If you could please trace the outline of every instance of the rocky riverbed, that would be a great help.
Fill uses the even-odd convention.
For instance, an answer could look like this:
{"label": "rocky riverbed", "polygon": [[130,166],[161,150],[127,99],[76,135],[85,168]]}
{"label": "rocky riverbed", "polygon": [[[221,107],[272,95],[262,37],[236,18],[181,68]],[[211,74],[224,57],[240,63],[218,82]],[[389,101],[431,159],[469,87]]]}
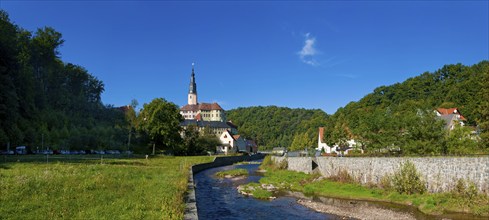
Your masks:
{"label": "rocky riverbed", "polygon": [[[366,202],[351,201],[328,198],[323,198],[312,200],[301,193],[297,192],[287,192],[286,195],[298,198],[297,203],[318,212],[332,214],[345,217],[349,219],[362,219],[369,220],[386,219],[407,220],[416,219],[416,217],[406,212],[397,211],[370,205]],[[241,185],[237,187],[239,193],[247,196],[258,197],[258,198],[271,200],[276,199],[275,194],[279,193],[279,188],[271,184],[249,184],[247,185]],[[264,194],[263,191],[269,192],[269,194]],[[255,195],[259,192],[259,196]]]}
{"label": "rocky riverbed", "polygon": [[366,206],[345,207],[333,205],[329,205],[321,202],[312,201],[307,199],[298,199],[298,203],[304,206],[319,212],[332,214],[346,217],[351,218],[369,220],[387,219],[406,220],[415,220],[416,218],[409,213],[397,212],[388,209],[384,209],[376,207]]}

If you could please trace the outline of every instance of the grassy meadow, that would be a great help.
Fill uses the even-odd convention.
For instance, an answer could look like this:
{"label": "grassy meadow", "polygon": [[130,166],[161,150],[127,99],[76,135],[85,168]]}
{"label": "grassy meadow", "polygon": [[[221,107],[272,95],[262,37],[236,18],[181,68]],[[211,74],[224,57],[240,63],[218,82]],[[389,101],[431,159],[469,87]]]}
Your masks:
{"label": "grassy meadow", "polygon": [[0,219],[182,219],[185,207],[184,196],[187,187],[188,167],[194,164],[212,161],[213,157],[157,157],[148,159],[140,158],[121,159],[115,158],[103,158],[99,156],[51,156],[46,164],[46,156],[11,156],[0,158]]}

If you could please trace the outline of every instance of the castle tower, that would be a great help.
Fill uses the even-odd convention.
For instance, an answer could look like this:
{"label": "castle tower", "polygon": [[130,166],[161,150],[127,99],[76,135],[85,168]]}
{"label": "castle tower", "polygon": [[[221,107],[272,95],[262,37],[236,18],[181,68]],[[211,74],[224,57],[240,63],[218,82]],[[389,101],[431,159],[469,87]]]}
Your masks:
{"label": "castle tower", "polygon": [[188,105],[197,105],[198,102],[197,97],[197,90],[195,80],[194,67],[194,63],[192,63],[192,70],[190,83],[188,97]]}

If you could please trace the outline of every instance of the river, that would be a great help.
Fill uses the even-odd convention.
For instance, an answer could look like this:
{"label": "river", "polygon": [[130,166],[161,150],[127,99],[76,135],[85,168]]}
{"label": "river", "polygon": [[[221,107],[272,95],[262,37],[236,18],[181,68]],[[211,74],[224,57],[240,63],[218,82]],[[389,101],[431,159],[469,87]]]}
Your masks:
{"label": "river", "polygon": [[[258,182],[262,174],[255,172],[258,168],[259,164],[244,164],[240,165],[235,165],[213,168],[198,173],[193,177],[196,185],[196,196],[199,219],[203,220],[208,219],[342,219],[337,216],[317,212],[296,203],[297,199],[293,197],[283,196],[271,201],[256,199],[242,195],[236,190],[237,186],[251,182]],[[240,180],[220,179],[215,177],[215,173],[221,171],[242,168],[247,169],[249,173],[248,177]]]}
{"label": "river", "polygon": [[[331,214],[320,213],[305,207],[297,203],[298,198],[306,198],[329,205],[339,207],[345,211],[349,210],[358,212],[359,208],[363,207],[364,215],[372,218],[373,212],[389,210],[398,213],[408,213],[412,218],[419,219],[450,219],[477,220],[485,218],[472,215],[457,213],[445,214],[437,216],[432,216],[421,213],[415,207],[381,202],[371,202],[318,197],[307,197],[299,193],[288,192],[280,193],[279,197],[271,201],[257,199],[240,194],[237,190],[237,186],[251,182],[257,182],[262,178],[262,174],[257,172],[259,164],[239,164],[208,169],[195,174],[194,179],[198,213],[199,219],[203,220],[210,219],[306,219],[344,219],[346,218]],[[249,173],[248,177],[236,180],[226,179],[222,179],[215,177],[215,173],[221,171],[234,169],[239,168],[247,169]],[[388,219],[388,215],[376,219]],[[362,219],[365,217],[357,217]]]}

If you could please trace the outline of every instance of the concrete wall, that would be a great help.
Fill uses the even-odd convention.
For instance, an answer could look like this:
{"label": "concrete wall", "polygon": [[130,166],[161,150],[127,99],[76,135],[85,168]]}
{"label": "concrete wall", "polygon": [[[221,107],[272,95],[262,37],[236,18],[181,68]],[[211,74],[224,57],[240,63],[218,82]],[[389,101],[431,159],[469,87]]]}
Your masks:
{"label": "concrete wall", "polygon": [[[374,158],[324,157],[318,157],[314,159],[317,163],[318,167],[317,169],[323,176],[328,177],[336,174],[341,170],[346,170],[350,175],[363,184],[370,183],[378,184],[381,179],[384,175],[392,174],[400,168],[400,164],[408,160],[414,163],[418,171],[427,183],[427,187],[430,192],[438,192],[451,190],[455,185],[457,180],[461,178],[472,181],[477,186],[480,191],[485,192],[489,194],[489,156],[482,157],[428,157],[406,158],[388,158],[384,157]],[[287,158],[290,171],[291,170],[308,173],[312,172],[312,158],[296,157]],[[273,157],[274,161],[282,160],[286,158]]]}
{"label": "concrete wall", "polygon": [[256,155],[246,156],[238,156],[220,157],[216,157],[213,162],[207,163],[199,164],[192,166],[192,170],[193,174],[195,174],[203,170],[216,167],[231,165],[238,162],[247,161],[251,161],[256,160],[263,159],[265,155],[261,154],[254,154]]}

